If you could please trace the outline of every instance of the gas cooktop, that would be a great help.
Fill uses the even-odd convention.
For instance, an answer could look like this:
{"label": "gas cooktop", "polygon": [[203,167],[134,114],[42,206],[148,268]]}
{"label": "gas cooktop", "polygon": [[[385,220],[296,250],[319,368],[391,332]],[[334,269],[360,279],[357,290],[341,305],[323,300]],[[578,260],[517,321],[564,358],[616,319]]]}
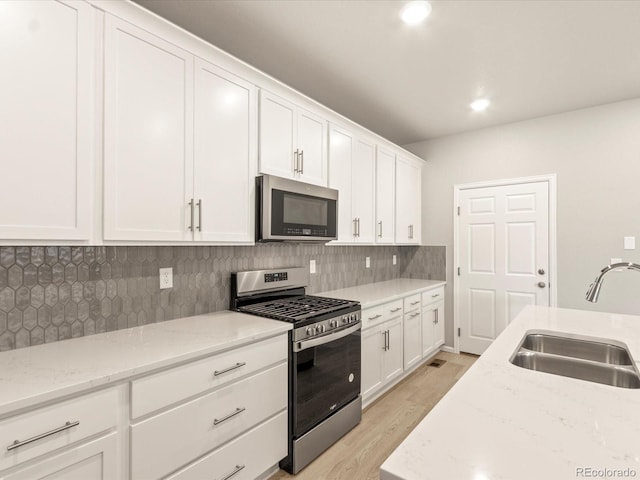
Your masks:
{"label": "gas cooktop", "polygon": [[307,295],[299,295],[301,296],[288,297],[256,303],[239,307],[239,311],[274,319],[294,323],[329,313],[337,312],[359,304],[357,302],[346,300]]}

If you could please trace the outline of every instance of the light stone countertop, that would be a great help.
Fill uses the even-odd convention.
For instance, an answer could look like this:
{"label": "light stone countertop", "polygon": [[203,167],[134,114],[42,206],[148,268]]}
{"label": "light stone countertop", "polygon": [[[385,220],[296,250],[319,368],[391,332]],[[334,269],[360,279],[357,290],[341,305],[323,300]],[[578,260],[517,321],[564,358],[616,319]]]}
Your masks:
{"label": "light stone countertop", "polygon": [[13,411],[56,399],[60,397],[146,373],[172,364],[191,360],[278,335],[291,329],[291,324],[255,316],[229,311],[212,313],[67,340],[0,353],[0,417]]}
{"label": "light stone countertop", "polygon": [[[626,477],[640,477],[640,389],[625,389],[524,369],[511,364],[509,359],[527,331],[537,329],[570,333],[620,341],[627,345],[637,366],[640,359],[640,316],[636,316],[544,307],[527,307],[520,314],[381,466],[380,480],[398,479],[411,480],[449,479],[462,480],[572,480],[578,478],[624,478],[610,471],[630,469]],[[598,469],[609,469],[609,476],[593,475]]]}
{"label": "light stone countertop", "polygon": [[352,287],[319,293],[315,295],[321,296],[346,299],[360,302],[363,309],[368,308],[404,297],[425,290],[439,287],[447,283],[444,281],[401,278],[387,281],[378,282]]}

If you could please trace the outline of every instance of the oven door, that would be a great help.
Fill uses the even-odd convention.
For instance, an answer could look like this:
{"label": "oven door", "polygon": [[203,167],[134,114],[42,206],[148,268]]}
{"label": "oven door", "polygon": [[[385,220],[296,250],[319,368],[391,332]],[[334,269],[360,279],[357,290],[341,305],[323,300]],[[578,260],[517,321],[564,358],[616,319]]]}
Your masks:
{"label": "oven door", "polygon": [[361,382],[361,324],[359,323],[324,336],[294,343],[292,358],[292,420],[293,436],[297,438],[302,435],[358,396],[360,392]]}

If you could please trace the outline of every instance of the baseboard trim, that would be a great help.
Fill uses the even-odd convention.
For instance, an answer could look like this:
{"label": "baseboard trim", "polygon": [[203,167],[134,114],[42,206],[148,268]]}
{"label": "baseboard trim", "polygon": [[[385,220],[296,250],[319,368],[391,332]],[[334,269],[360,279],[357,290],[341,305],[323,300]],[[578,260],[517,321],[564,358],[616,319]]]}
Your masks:
{"label": "baseboard trim", "polygon": [[440,350],[444,352],[452,353],[456,353],[454,348],[449,346],[444,345],[440,347]]}

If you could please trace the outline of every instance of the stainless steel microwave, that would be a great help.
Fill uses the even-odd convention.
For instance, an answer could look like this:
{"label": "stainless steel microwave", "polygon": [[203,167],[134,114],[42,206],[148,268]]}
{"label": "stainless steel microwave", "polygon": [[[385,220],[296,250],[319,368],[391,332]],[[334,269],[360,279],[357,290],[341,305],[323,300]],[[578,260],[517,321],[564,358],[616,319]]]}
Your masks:
{"label": "stainless steel microwave", "polygon": [[305,241],[326,242],[337,238],[338,192],[337,190],[269,175],[256,176],[256,240],[260,242],[285,241]]}

